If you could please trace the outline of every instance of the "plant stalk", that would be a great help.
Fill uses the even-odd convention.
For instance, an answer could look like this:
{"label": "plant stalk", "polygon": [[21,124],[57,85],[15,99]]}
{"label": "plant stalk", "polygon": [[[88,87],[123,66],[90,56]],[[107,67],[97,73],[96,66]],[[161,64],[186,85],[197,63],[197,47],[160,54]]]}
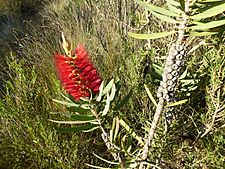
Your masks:
{"label": "plant stalk", "polygon": [[[153,118],[152,124],[146,139],[145,142],[145,144],[143,148],[141,159],[142,162],[140,164],[139,169],[144,169],[146,168],[144,165],[144,160],[145,162],[148,156],[149,147],[151,146],[151,142],[154,137],[155,131],[160,117],[164,109],[164,104],[165,100],[164,98],[160,98],[156,108],[156,111]],[[185,43],[186,37],[185,35],[188,21],[189,17],[189,12],[190,0],[185,0],[185,10],[182,16],[182,19],[179,26],[177,42],[175,43],[180,45],[184,43]]]}

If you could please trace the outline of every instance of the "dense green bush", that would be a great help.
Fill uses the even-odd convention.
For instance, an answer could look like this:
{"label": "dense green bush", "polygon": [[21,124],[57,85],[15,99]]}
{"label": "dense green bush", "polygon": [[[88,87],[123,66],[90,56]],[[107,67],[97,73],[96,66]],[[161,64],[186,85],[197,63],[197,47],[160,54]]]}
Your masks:
{"label": "dense green bush", "polygon": [[[0,108],[0,168],[86,168],[85,163],[104,165],[91,154],[94,152],[107,159],[111,159],[105,149],[102,149],[104,143],[101,140],[100,133],[78,134],[62,134],[54,131],[54,124],[48,121],[50,112],[65,110],[53,102],[51,98],[60,98],[61,89],[55,73],[52,57],[55,51],[62,51],[60,35],[63,30],[74,46],[78,43],[85,43],[92,59],[99,70],[101,75],[106,81],[112,78],[120,79],[122,86],[122,97],[129,89],[133,89],[134,93],[127,106],[120,112],[129,124],[139,135],[144,136],[141,129],[147,120],[151,121],[154,114],[151,110],[154,106],[149,99],[143,85],[147,84],[151,92],[155,96],[160,77],[156,73],[155,64],[162,68],[164,62],[162,58],[167,52],[168,39],[164,38],[156,41],[149,41],[146,45],[145,41],[134,40],[127,36],[127,32],[142,27],[141,32],[163,30],[169,29],[170,25],[161,23],[153,17],[151,22],[147,25],[143,26],[142,21],[145,19],[139,7],[132,1],[97,1],[56,0],[39,3],[41,1],[20,1],[10,6],[4,4],[1,10],[4,15],[0,15],[0,42],[2,47],[1,56],[1,83],[3,83],[1,95]],[[163,168],[224,168],[224,149],[224,110],[217,111],[224,103],[224,60],[225,46],[221,43],[224,39],[223,34],[220,38],[212,37],[213,40],[205,39],[211,46],[205,46],[201,47],[190,55],[188,63],[186,80],[191,83],[180,83],[179,88],[181,92],[177,92],[177,98],[183,99],[187,98],[189,102],[175,109],[179,118],[169,128],[165,135],[165,118],[163,117],[159,124],[154,143],[150,150],[152,161]],[[35,12],[27,13],[29,18],[21,13],[24,6]],[[209,132],[203,135],[207,128]],[[199,38],[194,45],[198,44]],[[146,124],[145,128],[150,127]]]}

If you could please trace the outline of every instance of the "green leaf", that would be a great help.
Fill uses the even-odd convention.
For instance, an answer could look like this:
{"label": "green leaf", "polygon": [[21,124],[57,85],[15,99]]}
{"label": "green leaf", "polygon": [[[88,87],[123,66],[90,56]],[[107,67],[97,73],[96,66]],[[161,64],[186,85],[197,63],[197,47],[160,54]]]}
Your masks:
{"label": "green leaf", "polygon": [[159,80],[162,80],[163,67],[161,66],[156,64],[152,64],[153,67],[151,71],[150,70],[150,74],[154,77]]}
{"label": "green leaf", "polygon": [[137,0],[135,0],[137,3],[146,8],[151,12],[153,11],[164,15],[178,17],[176,16],[180,16],[179,15],[173,12],[163,8],[153,5],[143,1]]}
{"label": "green leaf", "polygon": [[184,79],[187,75],[187,70],[186,68],[184,72],[183,72],[179,78],[179,80]]}
{"label": "green leaf", "polygon": [[174,12],[180,15],[182,12],[179,7],[180,5],[178,2],[174,1],[174,2],[178,3],[178,6],[171,4],[171,2],[169,2],[174,0],[167,0],[167,5],[169,10]]}
{"label": "green leaf", "polygon": [[127,135],[124,135],[122,139],[121,140],[121,146],[126,155],[126,156],[131,157],[130,151],[132,147],[131,145],[132,143],[131,137],[127,137]]}
{"label": "green leaf", "polygon": [[124,120],[120,119],[120,123],[122,127],[123,126],[130,135],[135,139],[142,145],[144,145],[144,143],[141,137],[137,136],[137,134],[128,126]]}
{"label": "green leaf", "polygon": [[189,100],[186,99],[184,100],[182,100],[168,105],[165,106],[167,107],[171,107],[183,104],[187,102]]}
{"label": "green leaf", "polygon": [[128,31],[128,35],[134,38],[139,39],[146,39],[144,40],[151,39],[156,39],[168,36],[173,34],[177,32],[175,31],[171,31],[169,32],[156,33],[148,34],[140,34],[129,32]]}
{"label": "green leaf", "polygon": [[58,115],[62,115],[66,117],[71,117],[72,114],[68,113],[58,112],[50,112],[50,114]]}
{"label": "green leaf", "polygon": [[208,3],[217,2],[221,2],[225,0],[198,0],[198,3]]}
{"label": "green leaf", "polygon": [[109,93],[109,91],[112,87],[114,83],[114,79],[112,79],[106,86],[103,90],[103,93],[102,91],[103,95],[107,93],[108,91]]}
{"label": "green leaf", "polygon": [[58,103],[63,105],[70,106],[78,107],[81,105],[79,104],[78,104],[70,102],[62,101],[54,99],[51,99],[54,101]]}
{"label": "green leaf", "polygon": [[94,116],[85,114],[72,114],[71,117],[73,120],[84,121],[95,120],[96,118]]}
{"label": "green leaf", "polygon": [[104,81],[103,80],[99,88],[99,94],[96,100],[98,102],[100,102],[102,97],[103,89],[104,85]]}
{"label": "green leaf", "polygon": [[81,126],[70,128],[65,128],[57,127],[56,130],[63,133],[70,133],[83,131],[91,129],[97,126],[93,124],[85,124],[87,125]]}
{"label": "green leaf", "polygon": [[96,166],[89,164],[86,163],[87,166],[98,169],[111,169],[113,168],[108,168],[97,166]]}
{"label": "green leaf", "polygon": [[156,12],[152,11],[152,14],[155,15],[155,16],[163,21],[164,21],[171,23],[175,23],[173,24],[180,23],[178,21],[169,17]]}
{"label": "green leaf", "polygon": [[107,96],[106,103],[105,107],[102,113],[102,116],[105,116],[109,110],[110,104],[110,97],[108,92],[107,91]]}
{"label": "green leaf", "polygon": [[190,18],[195,19],[202,19],[218,15],[219,14],[224,12],[225,8],[225,3],[221,3],[223,4],[220,4],[216,6],[212,7],[205,11],[201,13],[193,15],[194,16],[190,16]]}
{"label": "green leaf", "polygon": [[119,131],[120,125],[120,121],[118,116],[116,116],[116,127],[114,132],[114,136],[113,140],[115,141],[117,137]]}
{"label": "green leaf", "polygon": [[183,11],[185,11],[185,0],[179,0],[181,9]]}
{"label": "green leaf", "polygon": [[157,105],[157,104],[153,96],[148,88],[146,84],[144,84],[145,89],[150,99],[154,104],[156,107]]}
{"label": "green leaf", "polygon": [[56,112],[50,112],[50,114],[58,114],[62,115],[66,117],[69,117],[74,120],[80,121],[84,121],[95,120],[96,119],[93,115],[83,114],[72,114],[68,113]]}
{"label": "green leaf", "polygon": [[110,100],[111,102],[114,98],[116,94],[116,86],[117,85],[113,84],[111,90],[110,96]]}
{"label": "green leaf", "polygon": [[94,153],[93,154],[94,156],[103,161],[110,164],[117,165],[121,163],[118,162],[112,162],[105,159],[101,157]]}
{"label": "green leaf", "polygon": [[69,124],[73,125],[74,124],[78,124],[91,123],[95,123],[96,125],[96,121],[91,120],[87,121],[61,121],[49,119],[49,121],[60,124]]}
{"label": "green leaf", "polygon": [[112,121],[112,125],[111,130],[114,131],[115,130],[116,122],[116,117],[114,117]]}
{"label": "green leaf", "polygon": [[202,32],[190,31],[190,37],[204,36],[208,36],[218,34],[218,32]]}
{"label": "green leaf", "polygon": [[201,23],[201,24],[189,27],[189,29],[194,30],[208,29],[217,27],[223,25],[225,25],[225,18],[224,20],[210,21],[212,22],[205,23]]}
{"label": "green leaf", "polygon": [[122,106],[128,102],[133,93],[133,92],[131,89],[129,92],[122,101],[120,100],[116,105],[114,108],[115,111],[119,110]]}
{"label": "green leaf", "polygon": [[62,101],[54,99],[51,99],[54,101],[60,104],[70,107],[80,107],[84,109],[90,109],[88,106],[88,104],[78,104],[71,102]]}
{"label": "green leaf", "polygon": [[71,112],[85,113],[89,112],[91,109],[89,108],[85,109],[81,107],[74,107],[70,106],[72,107],[66,107],[67,110]]}
{"label": "green leaf", "polygon": [[180,5],[180,3],[174,0],[166,0],[168,4],[170,4],[174,6],[179,7]]}
{"label": "green leaf", "polygon": [[[90,129],[81,131],[84,132],[85,132],[85,133],[93,131],[101,127],[97,126]],[[93,123],[92,122],[92,124],[93,124]],[[96,124],[97,124],[97,123],[96,122]]]}
{"label": "green leaf", "polygon": [[70,98],[69,98],[62,93],[60,93],[62,97],[63,95],[63,99],[64,97],[67,101],[71,102]]}
{"label": "green leaf", "polygon": [[154,63],[152,66],[154,67],[154,69],[158,75],[162,75],[163,71],[163,67],[159,65]]}

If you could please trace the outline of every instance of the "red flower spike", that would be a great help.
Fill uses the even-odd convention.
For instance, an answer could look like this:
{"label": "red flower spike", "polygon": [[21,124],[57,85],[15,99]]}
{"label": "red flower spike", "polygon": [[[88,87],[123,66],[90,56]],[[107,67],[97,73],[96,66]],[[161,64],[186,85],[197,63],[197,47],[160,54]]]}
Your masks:
{"label": "red flower spike", "polygon": [[77,101],[82,97],[89,97],[90,95],[90,91],[91,91],[96,94],[99,92],[99,88],[102,81],[95,68],[91,62],[88,56],[88,54],[84,47],[85,46],[80,45],[73,51],[72,52],[73,58],[57,53],[54,54],[55,64],[58,75],[62,85],[67,92]]}

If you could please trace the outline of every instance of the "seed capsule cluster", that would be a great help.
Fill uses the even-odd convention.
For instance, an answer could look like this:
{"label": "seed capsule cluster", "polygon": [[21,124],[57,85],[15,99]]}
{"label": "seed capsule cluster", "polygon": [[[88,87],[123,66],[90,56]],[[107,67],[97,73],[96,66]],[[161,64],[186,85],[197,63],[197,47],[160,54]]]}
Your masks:
{"label": "seed capsule cluster", "polygon": [[183,67],[186,60],[186,46],[183,44],[172,44],[166,62],[163,74],[162,75],[162,80],[158,89],[157,96],[160,100],[164,99],[167,103],[175,101],[174,100],[174,93],[175,87],[177,83],[178,78],[181,72],[181,68]]}

